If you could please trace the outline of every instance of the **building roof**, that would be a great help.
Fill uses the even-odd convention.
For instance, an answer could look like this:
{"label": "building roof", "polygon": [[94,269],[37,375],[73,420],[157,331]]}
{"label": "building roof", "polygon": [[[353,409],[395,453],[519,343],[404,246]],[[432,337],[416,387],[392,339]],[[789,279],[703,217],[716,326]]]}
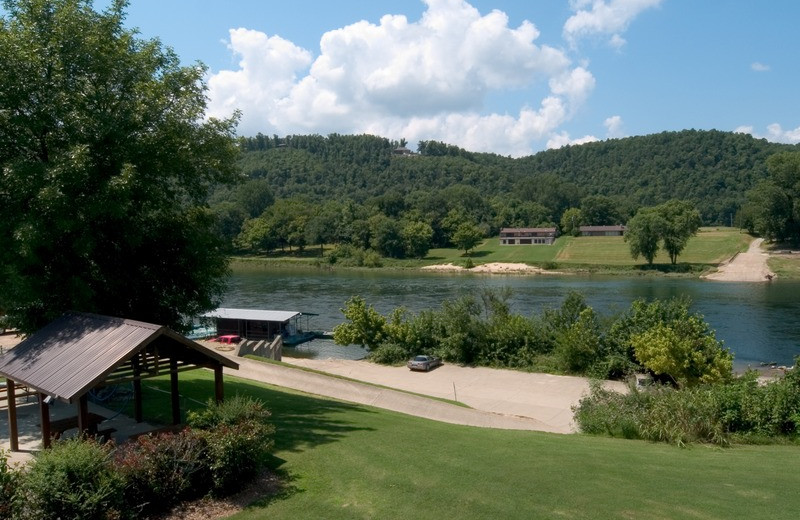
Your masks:
{"label": "building roof", "polygon": [[228,319],[233,319],[255,321],[286,322],[293,318],[301,315],[301,312],[291,311],[263,310],[253,309],[243,309],[219,308],[214,311],[208,312],[202,316],[206,317]]}
{"label": "building roof", "polygon": [[82,313],[68,313],[37,331],[0,357],[0,375],[68,403],[73,402],[103,381],[118,368],[152,344],[158,346],[162,353],[200,365],[207,362],[231,368],[238,369],[237,363],[163,326],[126,319]]}
{"label": "building roof", "polygon": [[502,233],[512,232],[533,233],[542,233],[549,232],[553,233],[557,231],[555,227],[548,227],[546,228],[503,228],[499,231]]}
{"label": "building roof", "polygon": [[623,225],[607,225],[605,226],[580,226],[578,231],[585,232],[583,231],[590,232],[615,231],[624,231],[627,227]]}

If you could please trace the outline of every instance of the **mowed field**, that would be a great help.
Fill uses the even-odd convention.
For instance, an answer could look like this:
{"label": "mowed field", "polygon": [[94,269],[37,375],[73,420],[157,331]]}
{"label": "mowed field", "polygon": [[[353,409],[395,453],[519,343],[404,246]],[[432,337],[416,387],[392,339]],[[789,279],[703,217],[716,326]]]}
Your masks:
{"label": "mowed field", "polygon": [[[226,376],[225,395],[250,395],[263,400],[273,413],[275,452],[269,465],[283,477],[284,489],[277,496],[267,497],[232,518],[242,519],[284,519],[307,518],[346,519],[488,519],[566,518],[571,519],[717,519],[748,518],[795,519],[800,508],[800,473],[794,470],[800,462],[800,446],[740,446],[724,449],[695,446],[687,448],[638,441],[457,426],[285,390],[276,387]],[[184,408],[198,408],[213,392],[213,375],[202,371],[181,373],[180,388]],[[168,379],[147,382],[145,389],[145,414],[169,417]]]}
{"label": "mowed field", "polygon": [[[566,242],[556,257],[556,262],[570,264],[607,265],[643,265],[647,262],[640,257],[637,261],[632,259],[629,244],[624,241],[623,237],[563,237]],[[680,263],[701,264],[717,264],[729,259],[738,252],[746,251],[752,237],[736,229],[724,228],[702,228],[697,235],[689,240],[685,249],[678,258]],[[670,262],[669,257],[665,252],[660,251],[653,263],[666,264]]]}
{"label": "mowed field", "polygon": [[[631,257],[629,244],[621,237],[580,237],[562,236],[551,246],[501,246],[498,237],[484,240],[470,255],[475,265],[493,262],[524,263],[535,265],[551,264],[547,267],[595,266],[630,267],[647,265],[641,257],[636,261]],[[679,263],[695,264],[712,266],[727,260],[734,256],[737,252],[746,251],[753,237],[734,228],[710,228],[702,228],[697,235],[689,240],[686,248],[678,259]],[[444,263],[450,262],[463,265],[466,259],[462,251],[451,249],[433,249],[425,259],[425,264]],[[660,264],[669,264],[669,257],[661,250],[653,263]]]}

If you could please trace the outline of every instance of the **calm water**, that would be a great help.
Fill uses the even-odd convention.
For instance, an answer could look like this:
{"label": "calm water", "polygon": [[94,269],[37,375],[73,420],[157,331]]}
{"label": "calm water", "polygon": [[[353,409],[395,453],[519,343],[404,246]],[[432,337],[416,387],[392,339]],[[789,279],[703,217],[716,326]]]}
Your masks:
{"label": "calm water", "polygon": [[[386,314],[400,305],[414,311],[439,308],[442,301],[487,288],[509,287],[514,291],[511,302],[514,312],[530,315],[551,307],[557,307],[570,290],[580,291],[599,314],[610,315],[625,311],[636,298],[667,298],[686,294],[694,301],[693,310],[704,315],[728,348],[735,353],[737,365],[756,364],[763,361],[791,365],[795,355],[800,354],[800,283],[775,281],[771,283],[723,283],[692,279],[549,276],[477,275],[404,272],[341,271],[240,268],[233,273],[223,304],[228,307],[288,310],[320,314],[310,320],[310,329],[329,330],[344,320],[340,309],[351,295],[361,295],[381,313]],[[362,358],[365,351],[356,347],[340,347],[327,340],[316,340],[297,348],[320,357]]]}

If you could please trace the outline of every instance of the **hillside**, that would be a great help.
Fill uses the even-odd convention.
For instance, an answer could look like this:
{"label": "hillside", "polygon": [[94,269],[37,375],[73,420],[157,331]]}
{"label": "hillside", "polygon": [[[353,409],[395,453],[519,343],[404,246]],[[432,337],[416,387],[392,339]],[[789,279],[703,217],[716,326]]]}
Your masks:
{"label": "hillside", "polygon": [[591,143],[540,152],[532,156],[516,159],[490,154],[469,152],[453,146],[435,142],[420,142],[418,154],[398,155],[392,152],[402,144],[374,136],[290,136],[283,138],[260,136],[242,139],[241,168],[248,177],[266,179],[276,198],[304,197],[316,201],[334,198],[362,203],[371,198],[393,191],[403,196],[416,191],[436,191],[455,185],[473,186],[486,198],[509,195],[542,203],[557,214],[589,195],[607,195],[626,202],[632,208],[661,203],[673,197],[696,202],[706,224],[728,223],[743,201],[744,193],[766,174],[765,159],[774,153],[799,147],[772,143],[748,135],[728,132],[687,130]]}

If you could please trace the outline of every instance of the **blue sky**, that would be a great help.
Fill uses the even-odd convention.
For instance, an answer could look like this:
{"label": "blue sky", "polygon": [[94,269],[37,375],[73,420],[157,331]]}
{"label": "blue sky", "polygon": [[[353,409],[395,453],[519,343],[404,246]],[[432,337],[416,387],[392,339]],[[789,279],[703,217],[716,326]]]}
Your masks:
{"label": "blue sky", "polygon": [[220,117],[237,108],[243,112],[240,135],[310,133],[373,133],[393,139],[406,138],[413,146],[419,139],[439,139],[472,150],[518,156],[569,143],[693,128],[746,132],[778,142],[800,143],[800,29],[800,3],[795,0],[464,0],[295,0],[289,1],[131,0],[126,23],[174,48],[185,63],[201,61],[209,67],[209,112]]}

